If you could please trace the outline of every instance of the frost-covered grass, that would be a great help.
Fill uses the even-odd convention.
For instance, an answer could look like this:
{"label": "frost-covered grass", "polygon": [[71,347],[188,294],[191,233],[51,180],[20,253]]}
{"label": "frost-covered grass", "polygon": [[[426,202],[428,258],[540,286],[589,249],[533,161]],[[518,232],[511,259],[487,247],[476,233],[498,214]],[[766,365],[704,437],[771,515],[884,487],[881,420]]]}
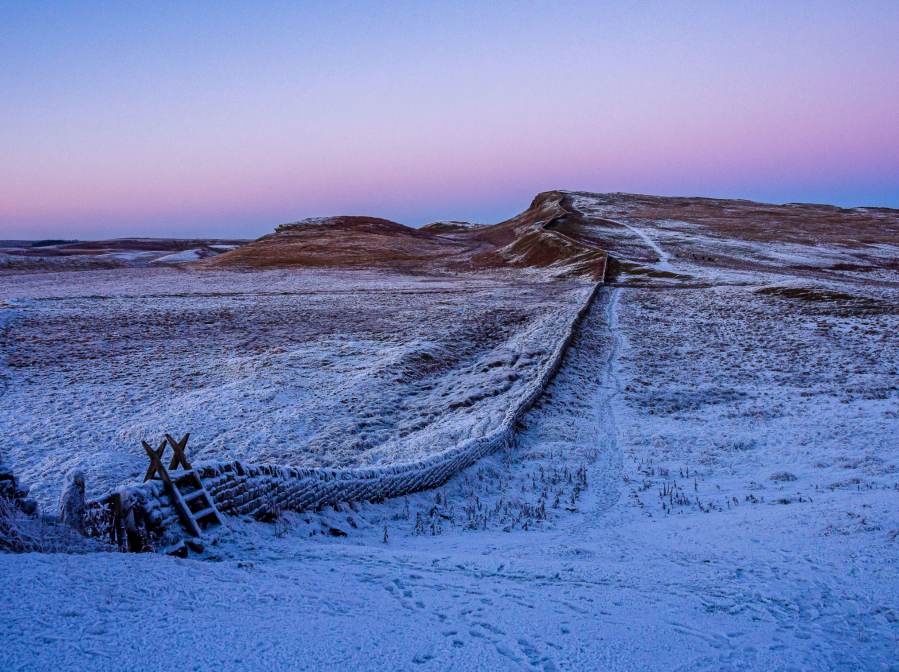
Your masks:
{"label": "frost-covered grass", "polygon": [[[760,471],[757,489],[771,490],[793,501],[853,480],[859,488],[891,486],[899,480],[899,455],[896,451],[899,404],[899,337],[899,316],[886,299],[859,303],[851,300],[819,301],[768,293],[765,288],[723,287],[705,290],[635,291],[623,294],[621,320],[633,325],[623,359],[631,371],[623,389],[631,420],[626,436],[647,455],[677,473],[691,462],[694,472],[725,472],[749,466]],[[794,483],[773,485],[767,475],[784,470],[801,477]],[[714,498],[715,507],[724,506],[723,494]],[[844,287],[844,297],[857,292],[858,288]]]}
{"label": "frost-covered grass", "polygon": [[[149,622],[171,656],[190,655],[210,669],[509,669],[708,670],[891,669],[899,636],[896,490],[889,488],[889,474],[868,475],[862,461],[844,469],[836,464],[838,455],[863,454],[867,434],[823,444],[814,459],[835,460],[831,467],[806,466],[808,448],[788,448],[818,434],[823,418],[810,412],[791,415],[790,441],[778,440],[784,429],[776,412],[804,373],[768,381],[751,353],[737,356],[732,374],[721,363],[705,365],[689,350],[675,357],[673,340],[686,332],[693,346],[715,350],[730,340],[716,337],[778,312],[770,299],[741,288],[665,307],[670,293],[625,289],[601,295],[544,399],[527,416],[516,449],[484,460],[437,490],[378,504],[346,504],[307,514],[287,514],[274,525],[238,520],[207,543],[203,554],[183,561],[151,555],[70,557],[64,566],[52,556],[0,557],[1,585],[10,608],[0,662],[10,667],[114,670],[145,660],[157,650],[144,633]],[[808,473],[862,473],[869,488],[814,488]],[[732,389],[754,395],[752,418],[734,420],[734,409],[750,402]],[[690,503],[671,505],[659,495],[675,483]],[[721,445],[709,438],[733,424],[735,442]],[[659,335],[648,337],[644,310],[659,316]],[[558,508],[543,497],[544,488],[561,497]],[[832,363],[845,373],[856,367],[846,359]],[[888,444],[881,467],[896,459]],[[547,517],[532,515],[543,499]],[[777,365],[777,347],[765,363]],[[723,392],[709,394],[713,380]]]}
{"label": "frost-covered grass", "polygon": [[71,529],[23,512],[12,500],[0,495],[0,553],[84,553],[114,550],[106,544],[90,539],[85,538]]}
{"label": "frost-covered grass", "polygon": [[0,455],[45,503],[53,500],[65,471],[78,466],[87,472],[89,495],[103,493],[143,472],[146,460],[139,441],[158,441],[164,433],[191,433],[189,453],[194,461],[242,461],[299,466],[355,466],[406,461],[444,450],[465,439],[490,433],[527,389],[589,293],[590,285],[479,278],[435,278],[364,272],[283,271],[246,273],[194,273],[171,269],[130,269],[89,273],[47,274],[11,277],[3,313],[5,327],[0,348],[8,388],[0,400]]}

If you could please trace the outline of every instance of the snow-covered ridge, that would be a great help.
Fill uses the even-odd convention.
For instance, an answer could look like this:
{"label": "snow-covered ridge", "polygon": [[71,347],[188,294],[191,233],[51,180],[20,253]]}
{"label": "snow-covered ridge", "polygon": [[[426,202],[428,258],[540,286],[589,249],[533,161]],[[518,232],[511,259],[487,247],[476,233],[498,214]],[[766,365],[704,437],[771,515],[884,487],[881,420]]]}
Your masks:
{"label": "snow-covered ridge", "polygon": [[432,222],[426,225],[423,228],[434,225],[450,225],[468,229],[475,229],[487,227],[489,224],[474,222],[451,220],[437,220],[439,221]]}
{"label": "snow-covered ridge", "polygon": [[[339,502],[387,499],[442,485],[451,477],[483,457],[512,444],[516,426],[556,374],[581,322],[595,300],[603,283],[598,283],[570,322],[548,361],[515,406],[507,411],[499,427],[484,436],[469,439],[451,448],[426,458],[409,462],[368,468],[342,469],[284,467],[275,465],[244,465],[240,462],[198,464],[193,466],[207,482],[206,486],[220,511],[227,514],[265,516],[277,509],[312,510]],[[142,511],[142,517],[150,532],[163,533],[178,517],[159,481],[127,486],[128,494]],[[96,500],[103,505],[109,505],[115,492]]]}
{"label": "snow-covered ridge", "polygon": [[439,220],[427,224],[421,227],[421,230],[437,233],[452,233],[472,231],[487,228],[490,224],[452,220]]}
{"label": "snow-covered ridge", "polygon": [[323,217],[312,217],[293,222],[282,224],[277,227],[278,229],[305,226],[327,226],[335,223],[341,218],[334,216],[325,216]]}

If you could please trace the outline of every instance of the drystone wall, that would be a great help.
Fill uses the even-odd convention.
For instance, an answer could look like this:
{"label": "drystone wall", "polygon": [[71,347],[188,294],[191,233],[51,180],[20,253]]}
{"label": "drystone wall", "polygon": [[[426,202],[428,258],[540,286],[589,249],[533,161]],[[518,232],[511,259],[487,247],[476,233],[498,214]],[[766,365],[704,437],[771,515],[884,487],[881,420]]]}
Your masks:
{"label": "drystone wall", "polygon": [[[593,289],[585,303],[569,324],[563,337],[525,396],[507,413],[499,427],[488,435],[467,440],[438,454],[410,463],[355,469],[298,468],[269,465],[244,465],[240,461],[194,465],[220,512],[231,515],[251,515],[258,518],[270,517],[279,510],[313,510],[340,502],[359,501],[377,501],[439,486],[457,473],[497,450],[512,447],[516,427],[524,415],[543,392],[557,371],[583,319],[594,302],[603,284],[599,282]],[[110,506],[117,495],[133,503],[137,519],[151,533],[162,534],[178,521],[177,513],[160,481],[150,481],[139,485],[126,486],[96,501],[99,505]]]}

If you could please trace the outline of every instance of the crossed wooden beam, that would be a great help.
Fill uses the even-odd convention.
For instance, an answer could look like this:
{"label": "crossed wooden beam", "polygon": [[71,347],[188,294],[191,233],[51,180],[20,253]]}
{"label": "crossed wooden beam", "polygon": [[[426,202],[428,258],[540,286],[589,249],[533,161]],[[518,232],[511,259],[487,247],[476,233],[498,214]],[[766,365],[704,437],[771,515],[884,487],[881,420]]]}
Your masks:
{"label": "crossed wooden beam", "polygon": [[209,496],[197,474],[194,472],[184,453],[189,434],[185,434],[180,441],[176,441],[167,433],[165,439],[156,451],[145,441],[141,442],[151,462],[150,466],[145,476],[144,482],[148,481],[158,473],[165,486],[167,492],[171,498],[187,531],[194,537],[202,536],[201,530],[192,512],[161,461],[167,445],[171,445],[174,454],[168,469],[175,469],[180,464],[186,470],[180,474],[176,475],[176,479],[191,475],[197,488],[201,492],[208,510],[203,510],[207,513],[214,513],[217,523],[221,525],[221,520],[213,501]]}
{"label": "crossed wooden beam", "polygon": [[187,471],[192,468],[184,453],[190,433],[186,433],[177,443],[168,433],[158,449],[154,450],[145,440],[141,442],[150,459],[151,463],[145,475],[144,482],[153,478],[158,473],[160,477],[167,485],[171,485],[171,480],[162,462],[162,458],[167,445],[171,445],[174,454],[169,465],[168,470],[177,468],[179,464]]}

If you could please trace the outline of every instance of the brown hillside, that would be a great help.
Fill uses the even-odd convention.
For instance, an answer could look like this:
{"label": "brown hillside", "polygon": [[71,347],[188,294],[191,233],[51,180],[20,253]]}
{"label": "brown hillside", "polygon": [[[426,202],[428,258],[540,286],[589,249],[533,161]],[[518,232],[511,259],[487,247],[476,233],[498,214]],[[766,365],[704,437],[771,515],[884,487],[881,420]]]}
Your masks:
{"label": "brown hillside", "polygon": [[899,241],[899,211],[880,208],[841,209],[832,206],[799,204],[773,205],[746,201],[699,198],[672,198],[625,194],[550,191],[539,194],[525,212],[496,225],[480,227],[461,222],[435,222],[419,230],[378,218],[348,216],[311,219],[278,227],[276,231],[234,251],[197,262],[199,266],[256,268],[285,267],[387,268],[417,272],[468,272],[491,269],[538,269],[550,277],[608,278],[613,268],[658,266],[651,272],[673,278],[680,277],[669,265],[676,260],[735,269],[778,269],[804,253],[801,248],[820,245],[836,246],[848,253],[831,255],[834,265],[891,268],[895,260],[877,247]]}
{"label": "brown hillside", "polygon": [[447,234],[462,233],[480,229],[486,228],[490,225],[484,224],[473,223],[458,221],[447,220],[429,223],[423,226],[420,230],[436,234]]}
{"label": "brown hillside", "polygon": [[493,249],[480,253],[473,261],[476,266],[493,267],[509,266],[517,268],[557,268],[561,274],[589,276],[599,279],[604,275],[608,254],[604,249],[569,235],[573,223],[582,221],[582,215],[572,207],[570,199],[560,191],[551,191],[539,194],[528,209],[512,219],[476,232],[472,235],[492,245]]}
{"label": "brown hillside", "polygon": [[284,267],[353,267],[424,269],[430,267],[440,267],[464,258],[480,248],[480,242],[462,240],[440,236],[383,219],[354,216],[335,217],[311,219],[280,226],[275,231],[239,249],[202,262],[205,266],[261,268]]}
{"label": "brown hillside", "polygon": [[480,227],[450,222],[437,222],[419,230],[379,218],[348,216],[309,219],[277,227],[276,231],[236,250],[197,263],[210,268],[235,267],[251,268],[300,267],[388,268],[428,272],[454,271],[461,272],[490,268],[544,268],[559,276],[576,275],[603,276],[606,255],[603,250],[571,238],[556,230],[554,220],[578,215],[561,204],[566,198],[559,192],[548,192],[539,195],[524,213],[497,225]]}

